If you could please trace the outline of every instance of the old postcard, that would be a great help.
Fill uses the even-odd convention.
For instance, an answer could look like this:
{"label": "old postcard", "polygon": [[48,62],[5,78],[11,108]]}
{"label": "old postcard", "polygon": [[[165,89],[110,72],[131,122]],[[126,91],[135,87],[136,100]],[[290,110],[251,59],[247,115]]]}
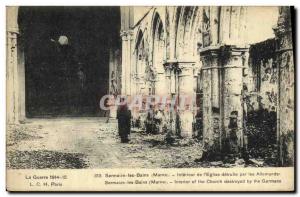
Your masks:
{"label": "old postcard", "polygon": [[7,20],[6,35],[7,66],[6,70],[7,96],[7,124],[6,151],[7,191],[294,191],[295,105],[295,74],[293,38],[294,7],[206,6],[112,6],[7,6],[6,11]]}

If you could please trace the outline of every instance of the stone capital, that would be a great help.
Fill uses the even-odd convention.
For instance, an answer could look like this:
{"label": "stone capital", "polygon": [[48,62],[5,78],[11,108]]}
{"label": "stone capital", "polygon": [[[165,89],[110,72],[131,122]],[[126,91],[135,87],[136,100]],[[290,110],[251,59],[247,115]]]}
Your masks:
{"label": "stone capital", "polygon": [[248,52],[249,48],[245,46],[229,45],[224,45],[220,47],[220,55],[224,56],[225,55],[236,56],[240,56],[247,52]]}
{"label": "stone capital", "polygon": [[15,35],[19,34],[19,29],[16,27],[11,27],[7,29],[7,32],[11,34],[11,35]]}
{"label": "stone capital", "polygon": [[241,58],[246,58],[246,54],[248,53],[249,48],[245,46],[227,45],[220,45],[216,46],[213,46],[207,47],[201,50],[200,55],[201,60],[203,64],[203,68],[201,69],[216,69],[223,68],[225,64],[227,66],[228,62],[235,61]]}
{"label": "stone capital", "polygon": [[200,50],[200,59],[202,63],[203,66],[202,69],[207,69],[213,67],[214,67],[218,66],[213,64],[218,64],[218,59],[220,55],[221,50],[221,46],[219,45],[214,45],[216,46],[212,46],[206,47]]}
{"label": "stone capital", "polygon": [[195,62],[191,61],[180,61],[176,64],[178,64],[178,68],[181,70],[182,69],[186,69],[193,68],[195,64]]}
{"label": "stone capital", "polygon": [[121,30],[120,33],[120,37],[121,35],[122,40],[126,41],[127,40],[131,40],[133,36],[134,32],[131,30]]}
{"label": "stone capital", "polygon": [[209,57],[213,56],[217,57],[219,54],[219,52],[221,47],[220,45],[216,45],[214,46],[210,46],[203,48],[199,50],[200,54],[200,56],[204,57],[207,56],[211,56]]}
{"label": "stone capital", "polygon": [[[221,48],[220,55],[222,59],[221,60],[223,66],[229,63],[230,62],[234,61],[238,61],[240,59],[246,59],[246,54],[248,53],[249,49],[250,48],[245,47],[241,47],[234,45],[226,45],[222,47]],[[245,65],[241,65],[238,67],[242,67]]]}
{"label": "stone capital", "polygon": [[166,71],[177,70],[178,68],[178,62],[175,58],[174,60],[169,60],[165,61],[163,65],[165,70]]}
{"label": "stone capital", "polygon": [[216,56],[221,55],[225,53],[231,53],[231,55],[239,55],[243,53],[248,51],[249,47],[245,45],[241,46],[235,45],[214,45],[216,46],[212,46],[206,47],[200,50],[200,56]]}
{"label": "stone capital", "polygon": [[184,61],[180,61],[179,63],[178,61],[178,69],[177,67],[178,75],[181,76],[193,76],[194,70],[193,68],[195,67],[195,62]]}
{"label": "stone capital", "polygon": [[7,31],[7,38],[12,39],[17,39],[18,35],[18,33],[13,31]]}

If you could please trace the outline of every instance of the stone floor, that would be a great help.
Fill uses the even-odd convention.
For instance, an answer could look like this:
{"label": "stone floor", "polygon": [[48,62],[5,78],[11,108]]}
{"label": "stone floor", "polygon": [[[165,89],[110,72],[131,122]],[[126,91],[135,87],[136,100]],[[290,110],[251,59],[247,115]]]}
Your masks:
{"label": "stone floor", "polygon": [[[165,134],[149,135],[137,129],[133,129],[130,136],[131,141],[127,144],[121,143],[117,133],[117,124],[115,120],[107,123],[105,118],[60,118],[58,119],[30,119],[16,127],[8,127],[7,134],[7,167],[17,169],[51,169],[64,168],[68,169],[89,168],[180,168],[188,167],[193,168],[206,167],[253,167],[274,166],[274,162],[267,163],[266,157],[261,157],[251,158],[252,164],[245,164],[244,160],[237,158],[233,158],[230,162],[218,161],[206,162],[199,160],[202,156],[202,142],[192,139],[176,139],[172,145],[167,144],[165,138]],[[273,152],[271,148],[269,152]]]}
{"label": "stone floor", "polygon": [[194,162],[195,159],[201,157],[201,143],[191,140],[182,140],[173,146],[167,145],[164,141],[164,135],[148,135],[138,130],[134,130],[131,134],[131,141],[127,144],[121,143],[117,134],[117,123],[114,121],[109,123],[105,123],[105,119],[87,118],[65,118],[63,119],[32,119],[28,122],[17,127],[8,129],[7,135],[7,166],[10,168],[103,168],[146,168],[172,167],[184,167],[186,164]]}

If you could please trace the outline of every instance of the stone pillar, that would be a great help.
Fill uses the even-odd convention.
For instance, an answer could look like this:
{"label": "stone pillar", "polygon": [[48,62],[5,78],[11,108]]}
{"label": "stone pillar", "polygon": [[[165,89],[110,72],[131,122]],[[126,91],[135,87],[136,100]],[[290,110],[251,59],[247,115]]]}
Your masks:
{"label": "stone pillar", "polygon": [[202,77],[201,75],[203,90],[203,139],[205,147],[209,153],[213,155],[220,152],[220,148],[221,148],[220,144],[221,128],[220,130],[221,125],[220,108],[220,90],[219,86],[220,70],[221,68],[219,64],[219,47],[208,47],[200,51],[200,53],[202,64]]}
{"label": "stone pillar", "polygon": [[248,50],[247,48],[241,48],[234,46],[226,46],[221,48],[220,55],[222,58],[221,64],[223,72],[221,78],[223,86],[222,89],[223,115],[223,124],[224,136],[222,140],[223,148],[227,147],[229,152],[234,154],[238,153],[241,147],[243,147],[244,136],[243,127],[243,109],[242,100],[243,78],[243,70],[245,67],[244,62],[245,56]]}
{"label": "stone pillar", "polygon": [[[176,60],[170,61],[170,60],[165,63],[164,64],[165,73],[166,79],[166,85],[167,87],[165,91],[168,97],[169,101],[174,98],[177,98],[178,92],[177,80],[178,76],[178,65]],[[174,108],[171,108],[171,104],[172,103],[168,102],[168,111],[167,120],[169,124],[168,125],[168,130],[172,132],[172,134],[177,134],[178,132],[177,128],[176,127],[176,119],[177,111],[174,111]]]}
{"label": "stone pillar", "polygon": [[[243,80],[244,56],[247,51],[247,48],[239,48],[235,46],[211,46],[201,50],[200,52],[201,60],[203,65],[202,70],[203,96],[203,122],[205,123],[203,126],[203,133],[204,147],[210,156],[220,156],[222,151],[226,151],[226,146],[230,153],[238,153],[239,148],[243,146],[243,116],[242,99],[241,95],[243,86]],[[231,141],[234,135],[237,140]]]}
{"label": "stone pillar", "polygon": [[132,40],[133,32],[132,30],[134,22],[134,7],[132,6],[121,6],[120,8],[121,20],[121,30],[120,35],[122,39],[122,66],[121,73],[122,71],[121,78],[121,94],[124,95],[129,95],[131,90],[130,91],[131,85],[131,60],[133,55],[131,51],[132,47]]}
{"label": "stone pillar", "polygon": [[[193,102],[195,101],[194,86],[193,81],[194,83],[194,75],[193,70],[195,66],[195,62],[178,62],[178,70],[179,68],[178,77],[178,87],[179,107],[181,107],[178,112],[179,114],[180,135],[183,137],[192,138],[193,136],[193,108],[194,110]],[[181,104],[183,101],[184,105]]]}
{"label": "stone pillar", "polygon": [[[112,81],[112,80],[116,82],[113,82],[117,84],[116,80],[117,78],[117,67],[115,59],[116,59],[115,53],[114,49],[110,49],[109,52],[109,83],[109,94],[111,95],[116,93],[112,86],[113,86]],[[109,112],[109,118],[116,118],[116,107],[111,107]],[[114,73],[114,76],[112,76],[112,73]]]}
{"label": "stone pillar", "polygon": [[127,85],[126,86],[126,91],[127,95],[132,95],[133,92],[132,87],[132,80],[134,76],[133,62],[134,60],[134,53],[133,55],[134,47],[133,37],[134,33],[133,30],[128,30],[127,39],[127,65],[126,70],[127,68],[126,74],[127,72],[126,77],[127,77],[126,80]]}
{"label": "stone pillar", "polygon": [[122,31],[120,35],[122,39],[122,68],[121,87],[121,94],[124,95],[128,95],[132,92],[130,91],[131,83],[131,55],[131,47],[132,37],[133,33],[132,30],[125,30],[127,31]]}
{"label": "stone pillar", "polygon": [[127,48],[127,33],[126,31],[122,31],[120,35],[122,39],[122,66],[121,73],[122,71],[121,76],[121,93],[122,95],[126,95],[126,74],[127,58],[126,52]]}
{"label": "stone pillar", "polygon": [[18,79],[19,73],[18,69],[17,38],[19,33],[18,28],[17,20],[18,16],[18,7],[14,7],[8,6],[6,11],[7,13],[6,29],[7,43],[6,41],[7,59],[6,79],[7,85],[6,94],[7,110],[6,108],[7,114],[7,124],[17,124],[19,120],[20,111],[19,104],[19,83]]}
{"label": "stone pillar", "polygon": [[295,89],[294,75],[295,77],[294,68],[293,45],[292,38],[291,15],[290,7],[280,7],[279,9],[280,15],[278,20],[277,27],[274,29],[277,41],[277,67],[279,72],[278,89],[278,105],[279,107],[277,116],[278,120],[277,133],[278,131],[279,159],[280,159],[279,166],[294,166],[294,130],[295,126],[294,117],[295,117],[294,112],[295,108],[294,101],[295,96],[294,95]]}
{"label": "stone pillar", "polygon": [[18,43],[17,47],[18,49],[17,53],[18,57],[18,80],[18,98],[19,118],[19,122],[22,123],[25,121],[26,116],[25,105],[26,107],[25,96],[25,58],[24,49],[25,51],[24,40],[22,39],[22,35],[20,36],[19,34],[18,39]]}
{"label": "stone pillar", "polygon": [[245,18],[246,8],[242,7],[228,7],[218,7],[210,8],[210,16],[205,12],[203,23],[203,44],[204,48],[200,51],[200,57],[203,65],[202,70],[203,96],[203,120],[204,124],[203,129],[204,151],[203,159],[216,159],[216,156],[223,156],[222,152],[229,153],[237,153],[243,145],[243,114],[242,99],[241,95],[243,86],[243,70],[245,62],[245,56],[247,48],[239,46],[246,46],[244,37],[246,28],[245,23]]}

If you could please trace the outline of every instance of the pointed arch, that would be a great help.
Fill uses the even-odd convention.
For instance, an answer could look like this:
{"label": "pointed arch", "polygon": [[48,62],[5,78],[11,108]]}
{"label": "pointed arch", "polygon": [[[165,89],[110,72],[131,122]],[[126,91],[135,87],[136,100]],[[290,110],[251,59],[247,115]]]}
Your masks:
{"label": "pointed arch", "polygon": [[175,25],[175,55],[177,59],[190,59],[196,56],[197,44],[198,41],[195,42],[194,35],[196,32],[195,30],[197,29],[200,23],[199,18],[199,12],[202,9],[196,6],[183,6],[177,8],[176,11],[174,18],[176,24]]}
{"label": "pointed arch", "polygon": [[135,71],[138,77],[142,77],[140,76],[145,72],[146,62],[146,56],[145,47],[144,34],[141,29],[139,29],[137,34],[135,46],[136,65]]}
{"label": "pointed arch", "polygon": [[144,36],[143,37],[143,33],[141,29],[139,29],[135,40],[135,49],[137,49],[142,40]]}
{"label": "pointed arch", "polygon": [[163,64],[164,64],[165,59],[166,55],[166,51],[165,42],[166,42],[165,35],[165,28],[164,23],[161,18],[158,12],[154,11],[152,20],[151,33],[150,33],[152,41],[151,43],[152,49],[152,59],[151,63],[148,67],[150,84],[151,84],[149,90],[149,94],[157,94],[159,95],[164,93],[166,84],[165,83],[165,72]]}
{"label": "pointed arch", "polygon": [[163,72],[163,62],[165,58],[165,31],[163,23],[160,16],[156,11],[153,16],[151,32],[152,40],[152,65],[157,72]]}

